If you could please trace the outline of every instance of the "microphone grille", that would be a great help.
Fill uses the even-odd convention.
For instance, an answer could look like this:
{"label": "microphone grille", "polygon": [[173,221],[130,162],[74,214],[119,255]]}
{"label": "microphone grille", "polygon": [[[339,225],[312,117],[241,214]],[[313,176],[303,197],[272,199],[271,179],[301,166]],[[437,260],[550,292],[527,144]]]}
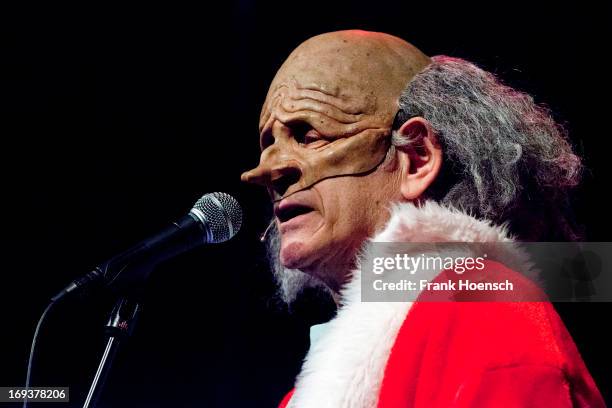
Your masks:
{"label": "microphone grille", "polygon": [[195,210],[199,210],[205,218],[208,225],[209,231],[212,236],[209,241],[211,243],[218,243],[226,241],[232,238],[240,230],[242,221],[242,211],[240,206],[236,199],[230,195],[222,192],[216,192],[204,195],[196,202],[193,208]]}

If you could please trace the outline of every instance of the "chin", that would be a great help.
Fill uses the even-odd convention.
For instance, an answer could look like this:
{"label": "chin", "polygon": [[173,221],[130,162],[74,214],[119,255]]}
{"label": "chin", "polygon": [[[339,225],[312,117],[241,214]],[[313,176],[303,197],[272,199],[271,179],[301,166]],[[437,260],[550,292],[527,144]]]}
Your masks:
{"label": "chin", "polygon": [[303,242],[297,241],[286,243],[281,245],[280,256],[280,260],[282,265],[287,268],[292,269],[301,269],[306,267],[307,261],[309,257],[308,245]]}

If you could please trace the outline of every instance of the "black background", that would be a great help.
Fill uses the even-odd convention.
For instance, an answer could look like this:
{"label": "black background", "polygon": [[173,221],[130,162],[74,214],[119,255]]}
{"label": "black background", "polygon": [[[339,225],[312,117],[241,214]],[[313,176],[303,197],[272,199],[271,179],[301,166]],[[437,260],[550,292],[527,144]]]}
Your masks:
{"label": "black background", "polygon": [[[604,59],[609,50],[608,9],[581,1],[572,5],[491,1],[487,4],[424,2],[278,2],[232,1],[223,6],[135,5],[101,3],[87,7],[55,4],[0,11],[0,117],[4,243],[2,251],[0,386],[22,386],[33,328],[50,295],[99,262],[152,233],[185,213],[202,193],[216,191],[232,192],[242,203],[246,214],[242,232],[229,244],[199,249],[159,267],[149,282],[144,311],[136,331],[118,357],[100,407],[273,407],[291,386],[308,345],[308,326],[330,316],[329,304],[317,307],[311,297],[300,302],[291,315],[273,295],[274,289],[258,240],[269,212],[263,191],[239,184],[239,174],[258,162],[258,110],[275,71],[293,48],[311,35],[339,29],[356,28],[388,32],[406,39],[430,55],[445,54],[472,60],[549,106],[557,119],[565,123],[589,170],[577,196],[577,211],[591,241],[609,241],[608,200],[609,177],[608,74]],[[71,406],[81,406],[103,345],[102,328],[111,300],[98,297],[67,301],[54,309],[42,331],[33,384],[71,387]],[[610,396],[610,304],[559,304],[559,310],[603,394]]]}

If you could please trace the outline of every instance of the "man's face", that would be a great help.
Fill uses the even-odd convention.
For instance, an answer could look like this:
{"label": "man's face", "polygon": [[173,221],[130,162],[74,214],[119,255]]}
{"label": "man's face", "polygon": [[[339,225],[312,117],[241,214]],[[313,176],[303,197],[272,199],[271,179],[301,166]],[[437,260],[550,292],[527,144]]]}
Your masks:
{"label": "man's face", "polygon": [[288,268],[302,270],[318,277],[335,290],[343,283],[345,270],[351,267],[357,251],[365,239],[383,225],[388,216],[386,204],[395,198],[396,184],[391,173],[377,168],[372,174],[361,176],[348,176],[325,179],[309,188],[297,192],[279,201],[274,204],[275,221],[281,238],[280,257],[281,263]]}
{"label": "man's face", "polygon": [[[403,88],[416,70],[415,66],[406,63],[407,57],[403,53],[412,55],[416,51],[394,37],[374,33],[342,32],[328,34],[309,40],[294,51],[277,74],[269,90],[260,119],[260,144],[262,151],[259,167],[243,174],[243,180],[266,185],[273,201],[275,218],[281,239],[280,259],[285,267],[302,270],[317,276],[333,289],[338,289],[364,240],[388,219],[387,207],[390,201],[399,199],[398,181],[393,173],[380,167],[389,146],[390,127],[397,108],[397,100]],[[419,64],[424,65],[429,61],[419,54]]]}

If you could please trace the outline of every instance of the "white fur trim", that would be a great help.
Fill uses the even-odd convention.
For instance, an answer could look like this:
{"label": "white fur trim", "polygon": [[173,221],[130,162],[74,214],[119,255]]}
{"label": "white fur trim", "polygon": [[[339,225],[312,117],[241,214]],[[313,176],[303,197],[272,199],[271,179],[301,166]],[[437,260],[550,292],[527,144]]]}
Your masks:
{"label": "white fur trim", "polygon": [[[398,332],[412,304],[399,302],[375,303],[361,302],[361,275],[358,267],[342,291],[342,304],[335,318],[328,323],[329,327],[322,337],[309,351],[297,380],[295,392],[288,406],[292,408],[368,408],[376,406],[386,363]],[[417,207],[411,203],[396,204],[392,209],[392,215],[385,229],[374,237],[370,242],[513,242],[506,228],[492,225],[489,221],[479,220],[458,210],[442,206],[434,202],[426,202],[423,206]],[[511,268],[529,274],[532,269],[526,256],[514,245],[496,246],[489,259],[496,259]],[[369,242],[364,247],[363,252],[368,252]]]}

